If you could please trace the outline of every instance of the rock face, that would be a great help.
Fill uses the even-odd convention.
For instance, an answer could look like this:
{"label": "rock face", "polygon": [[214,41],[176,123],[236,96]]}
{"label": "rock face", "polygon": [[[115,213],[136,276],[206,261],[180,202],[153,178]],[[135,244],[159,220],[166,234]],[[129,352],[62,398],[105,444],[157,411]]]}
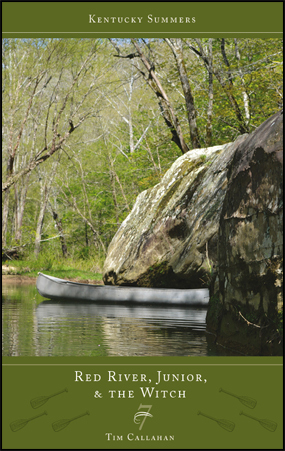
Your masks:
{"label": "rock face", "polygon": [[105,284],[190,288],[198,288],[206,285],[211,277],[217,263],[217,244],[220,215],[227,187],[227,169],[239,144],[245,140],[247,135],[242,135],[234,143],[203,149],[195,149],[177,159],[173,165],[166,173],[160,183],[140,194],[130,214],[122,224],[110,244],[104,266],[104,274],[103,279]]}
{"label": "rock face", "polygon": [[222,208],[219,229],[218,254],[218,275],[211,288],[212,299],[207,316],[208,329],[215,333],[218,342],[233,348],[237,348],[246,354],[259,349],[261,354],[276,353],[276,349],[281,347],[281,331],[277,309],[283,306],[282,298],[283,262],[283,113],[278,113],[267,120],[239,145],[229,167],[228,174],[229,181]]}
{"label": "rock face", "polygon": [[282,308],[283,304],[283,112],[279,112],[267,120],[250,135],[241,135],[234,143],[205,149],[195,149],[177,159],[158,185],[140,194],[131,213],[123,223],[111,242],[105,263],[103,280],[105,284],[190,288],[210,287],[210,301],[207,316],[207,328],[218,343],[247,355],[282,355],[283,335]]}

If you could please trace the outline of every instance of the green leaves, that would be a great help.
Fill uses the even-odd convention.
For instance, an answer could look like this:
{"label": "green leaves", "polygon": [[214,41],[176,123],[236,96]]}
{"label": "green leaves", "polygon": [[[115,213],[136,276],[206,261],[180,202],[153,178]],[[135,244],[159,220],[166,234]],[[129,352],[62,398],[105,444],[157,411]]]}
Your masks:
{"label": "green leaves", "polygon": [[[165,122],[156,96],[141,74],[146,70],[139,59],[114,58],[114,48],[108,39],[9,39],[3,41],[2,80],[3,92],[3,179],[9,162],[14,172],[19,171],[38,155],[45,155],[58,145],[58,154],[54,154],[42,164],[31,169],[30,175],[23,175],[10,190],[4,206],[7,230],[4,234],[8,245],[15,242],[27,243],[35,240],[35,231],[43,196],[44,182],[53,176],[53,162],[61,152],[60,159],[49,195],[41,233],[52,237],[56,232],[49,204],[55,209],[61,219],[69,253],[86,258],[95,250],[107,248],[118,227],[127,216],[139,193],[157,184],[164,173],[181,154],[180,150],[171,139],[171,133]],[[212,146],[235,140],[240,133],[240,122],[244,121],[250,132],[256,129],[263,121],[281,108],[283,95],[282,39],[225,39],[222,54],[220,38],[202,39],[183,39],[183,53],[185,66],[195,103],[197,125],[202,148],[206,148],[210,123]],[[138,41],[145,55],[154,66],[155,73],[166,92],[180,125],[186,144],[190,146],[190,133],[185,100],[175,59],[171,50],[163,39],[148,39],[146,46],[143,40]],[[135,50],[130,40],[121,39],[115,42],[124,56]],[[209,117],[209,63],[212,57],[213,108]],[[44,243],[44,252],[51,249],[60,253],[60,239]],[[71,119],[75,129],[59,146],[61,138],[68,134]],[[16,226],[15,211],[23,212]],[[239,109],[241,118],[236,115]],[[233,107],[233,98],[237,109]]]}

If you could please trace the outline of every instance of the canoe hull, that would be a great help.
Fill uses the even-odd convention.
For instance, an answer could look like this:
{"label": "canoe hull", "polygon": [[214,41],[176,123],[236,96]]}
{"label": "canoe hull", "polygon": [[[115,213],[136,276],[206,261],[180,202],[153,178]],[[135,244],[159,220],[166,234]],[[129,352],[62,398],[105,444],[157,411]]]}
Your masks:
{"label": "canoe hull", "polygon": [[180,289],[158,288],[136,287],[95,285],[73,282],[39,273],[36,286],[40,295],[47,299],[58,300],[68,299],[69,300],[99,302],[132,303],[166,304],[183,305],[199,305],[204,306],[208,304],[209,298],[209,293],[207,289]]}

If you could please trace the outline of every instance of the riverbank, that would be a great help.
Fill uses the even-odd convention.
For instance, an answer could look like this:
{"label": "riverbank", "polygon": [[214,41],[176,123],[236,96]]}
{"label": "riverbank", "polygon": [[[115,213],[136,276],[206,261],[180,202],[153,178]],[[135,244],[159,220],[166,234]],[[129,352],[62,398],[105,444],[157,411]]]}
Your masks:
{"label": "riverbank", "polygon": [[35,284],[36,282],[36,277],[23,276],[19,275],[8,275],[2,274],[2,284]]}
{"label": "riverbank", "polygon": [[[37,279],[37,277],[21,275],[8,275],[2,274],[2,284],[35,284]],[[65,279],[70,281],[83,283],[99,285],[103,283],[102,279],[97,280],[97,279],[92,280],[83,278],[77,278],[79,277],[74,278],[66,277]],[[58,277],[54,274],[48,274],[56,277]]]}
{"label": "riverbank", "polygon": [[17,264],[15,266],[4,264],[2,267],[2,283],[7,284],[19,283],[24,284],[35,284],[37,278],[38,272],[42,272],[48,275],[63,279],[72,281],[76,282],[92,284],[103,284],[102,278],[102,274],[99,272],[95,272],[84,270],[80,270],[73,268],[69,267],[61,268],[63,267],[48,269],[50,270],[38,270],[22,267],[18,267]]}

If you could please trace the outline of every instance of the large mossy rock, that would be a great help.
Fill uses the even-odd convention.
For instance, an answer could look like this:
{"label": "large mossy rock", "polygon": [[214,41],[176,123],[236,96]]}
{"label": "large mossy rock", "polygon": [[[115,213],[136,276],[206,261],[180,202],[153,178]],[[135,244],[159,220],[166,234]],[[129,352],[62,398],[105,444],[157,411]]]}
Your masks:
{"label": "large mossy rock", "polygon": [[242,135],[234,143],[203,149],[195,149],[177,159],[164,176],[159,184],[141,193],[138,197],[132,210],[115,235],[109,247],[104,266],[103,280],[105,284],[164,287],[197,288],[204,286],[209,282],[217,264],[217,246],[219,221],[227,186],[227,171],[238,145],[245,140],[247,135]]}
{"label": "large mossy rock", "polygon": [[229,166],[227,191],[223,203],[219,228],[218,257],[218,277],[212,287],[211,300],[207,318],[208,329],[216,334],[217,342],[232,348],[238,349],[245,354],[275,354],[282,353],[283,326],[281,322],[283,267],[283,113],[280,112],[268,119],[239,145]]}
{"label": "large mossy rock", "polygon": [[216,342],[247,355],[277,355],[282,353],[283,337],[283,169],[283,112],[279,112],[267,120],[250,135],[242,135],[233,143],[205,149],[195,149],[177,159],[164,176],[159,184],[143,192],[138,196],[132,211],[123,223],[111,242],[105,262],[103,279],[105,284],[163,287],[196,288],[209,285],[211,297],[207,315],[207,329],[214,334]]}

